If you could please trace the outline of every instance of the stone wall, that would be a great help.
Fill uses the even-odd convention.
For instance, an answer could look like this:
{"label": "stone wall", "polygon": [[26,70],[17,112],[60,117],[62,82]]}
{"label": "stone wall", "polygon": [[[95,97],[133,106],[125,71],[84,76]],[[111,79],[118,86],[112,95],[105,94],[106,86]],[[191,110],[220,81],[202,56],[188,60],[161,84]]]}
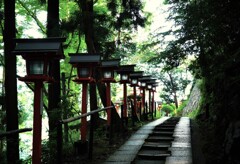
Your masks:
{"label": "stone wall", "polygon": [[188,113],[192,112],[192,111],[197,109],[199,105],[201,96],[200,89],[199,89],[197,84],[199,83],[195,83],[195,84],[192,90],[190,95],[188,104],[186,106],[183,110],[183,114],[181,115],[185,116],[189,114]]}

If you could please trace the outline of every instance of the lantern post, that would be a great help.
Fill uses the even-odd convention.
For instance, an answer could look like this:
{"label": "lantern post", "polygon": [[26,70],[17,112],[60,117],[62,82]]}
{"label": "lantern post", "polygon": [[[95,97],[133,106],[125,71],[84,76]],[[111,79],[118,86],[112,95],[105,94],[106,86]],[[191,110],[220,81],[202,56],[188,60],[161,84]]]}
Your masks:
{"label": "lantern post", "polygon": [[152,109],[154,110],[154,114],[156,118],[156,109],[155,100],[155,96],[156,88],[158,85],[159,84],[155,83],[153,84],[152,85]]}
{"label": "lantern post", "polygon": [[[106,83],[106,106],[111,106],[111,87],[110,83],[116,82],[114,78],[114,70],[117,70],[119,66],[120,59],[113,59],[111,60],[102,60],[101,63],[102,79],[100,80],[104,83]],[[111,109],[108,109],[107,112],[107,126],[110,127],[111,121]]]}
{"label": "lantern post", "polygon": [[[93,76],[94,69],[100,64],[100,55],[98,54],[77,53],[76,53],[70,53],[69,56],[70,56],[70,60],[69,63],[72,64],[73,67],[77,69],[77,76],[73,81],[79,84],[82,84],[82,105],[81,114],[83,114],[87,113],[87,103],[88,103],[87,99],[88,84],[94,82],[95,82],[95,80]],[[80,153],[84,153],[88,150],[87,133],[87,119],[86,117],[82,117],[81,119],[80,136],[80,143],[78,143]]]}
{"label": "lantern post", "polygon": [[149,112],[151,112],[151,116],[152,120],[154,119],[153,116],[153,104],[152,95],[151,97],[152,93],[153,84],[157,83],[156,82],[155,83],[156,79],[151,79],[151,80],[147,82],[147,89],[149,92]]}
{"label": "lantern post", "polygon": [[53,60],[65,58],[64,57],[62,46],[62,42],[64,42],[66,38],[46,38],[44,39],[15,39],[16,45],[15,49],[14,49],[13,53],[17,55],[21,55],[26,62],[26,69],[27,75],[24,77],[20,77],[19,80],[28,83],[34,83],[35,87],[34,88],[34,114],[33,125],[33,141],[32,162],[34,164],[41,164],[41,140],[42,118],[42,88],[44,82],[50,83],[54,81],[54,80],[50,71],[51,69],[51,64]]}
{"label": "lantern post", "polygon": [[135,119],[135,115],[137,118],[137,101],[136,92],[136,88],[138,85],[138,79],[143,76],[143,71],[137,71],[130,74],[131,83],[132,88],[133,86],[133,93],[134,107],[132,111],[132,126],[134,126]]}
{"label": "lantern post", "polygon": [[134,69],[135,65],[121,65],[117,71],[118,74],[120,74],[120,83],[123,84],[123,116],[122,121],[123,119],[125,125],[126,127],[128,123],[127,102],[127,83],[131,82],[130,81],[130,80],[129,76],[131,72],[134,72]]}
{"label": "lantern post", "polygon": [[153,120],[152,108],[151,101],[152,103],[151,97],[151,93],[152,85],[150,84],[147,85],[147,89],[149,92],[149,99],[148,100],[149,104],[148,102],[149,106],[149,113],[151,113],[151,116]]}
{"label": "lantern post", "polygon": [[142,112],[140,113],[143,113],[144,119],[147,120],[147,112],[145,106],[145,91],[147,86],[147,82],[151,79],[151,76],[144,76],[140,78],[139,77],[140,86],[140,90],[142,97],[142,103],[141,101],[142,105],[142,110],[141,108]]}

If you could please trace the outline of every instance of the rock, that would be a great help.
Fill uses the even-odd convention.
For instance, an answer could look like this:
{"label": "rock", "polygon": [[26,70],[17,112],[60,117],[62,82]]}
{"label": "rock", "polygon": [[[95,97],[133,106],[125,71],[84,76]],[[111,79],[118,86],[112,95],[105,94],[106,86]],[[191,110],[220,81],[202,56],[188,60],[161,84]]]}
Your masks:
{"label": "rock", "polygon": [[188,104],[186,106],[183,110],[183,116],[189,115],[187,114],[191,112],[192,112],[192,111],[197,109],[198,108],[201,96],[200,89],[199,90],[198,86],[196,82],[192,90],[190,95]]}

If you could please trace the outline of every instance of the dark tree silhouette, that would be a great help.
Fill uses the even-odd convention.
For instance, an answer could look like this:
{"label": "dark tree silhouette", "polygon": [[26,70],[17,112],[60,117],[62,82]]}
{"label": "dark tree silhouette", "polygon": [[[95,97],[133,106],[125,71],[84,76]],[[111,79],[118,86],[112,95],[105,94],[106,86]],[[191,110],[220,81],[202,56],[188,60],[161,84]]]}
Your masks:
{"label": "dark tree silhouette", "polygon": [[[61,91],[60,84],[60,65],[59,60],[57,60],[53,62],[53,65],[51,72],[52,71],[55,82],[54,83],[49,85],[48,96],[48,107],[47,112],[49,120],[49,134],[50,154],[50,163],[56,163],[57,157],[56,159],[57,142],[56,144],[57,139],[57,135],[56,130],[57,132],[56,126],[57,122],[61,119],[61,111],[59,110],[60,98],[60,89]],[[59,37],[60,33],[59,26],[59,0],[48,0],[48,4],[47,13],[48,13],[47,18],[47,37]]]}
{"label": "dark tree silhouette", "polygon": [[[17,97],[17,91],[16,70],[16,56],[10,52],[14,49],[14,43],[13,39],[14,39],[16,34],[15,27],[15,0],[4,0],[4,18],[5,16],[4,25],[4,35],[3,33],[4,41],[5,65],[5,94],[6,92],[5,99],[6,108],[7,122],[7,131],[13,130],[17,130],[18,128],[18,118]],[[19,136],[18,134],[14,134],[7,137],[7,157],[8,163],[17,163],[19,160]]]}

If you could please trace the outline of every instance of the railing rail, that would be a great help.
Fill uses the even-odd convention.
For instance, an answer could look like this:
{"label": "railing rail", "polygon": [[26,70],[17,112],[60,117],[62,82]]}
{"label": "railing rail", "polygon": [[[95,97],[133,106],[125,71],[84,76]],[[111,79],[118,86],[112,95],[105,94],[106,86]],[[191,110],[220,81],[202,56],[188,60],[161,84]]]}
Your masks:
{"label": "railing rail", "polygon": [[81,115],[79,116],[68,118],[69,119],[60,120],[60,123],[64,124],[72,122],[80,119],[81,118],[86,117],[91,115],[105,110],[114,108],[114,106],[108,106],[110,107],[100,108],[102,109],[97,109]]}
{"label": "railing rail", "polygon": [[32,131],[32,128],[22,128],[24,129],[19,129],[8,131],[1,133],[0,134],[0,139],[1,139],[10,135],[15,135],[13,134],[21,133],[25,132]]}

